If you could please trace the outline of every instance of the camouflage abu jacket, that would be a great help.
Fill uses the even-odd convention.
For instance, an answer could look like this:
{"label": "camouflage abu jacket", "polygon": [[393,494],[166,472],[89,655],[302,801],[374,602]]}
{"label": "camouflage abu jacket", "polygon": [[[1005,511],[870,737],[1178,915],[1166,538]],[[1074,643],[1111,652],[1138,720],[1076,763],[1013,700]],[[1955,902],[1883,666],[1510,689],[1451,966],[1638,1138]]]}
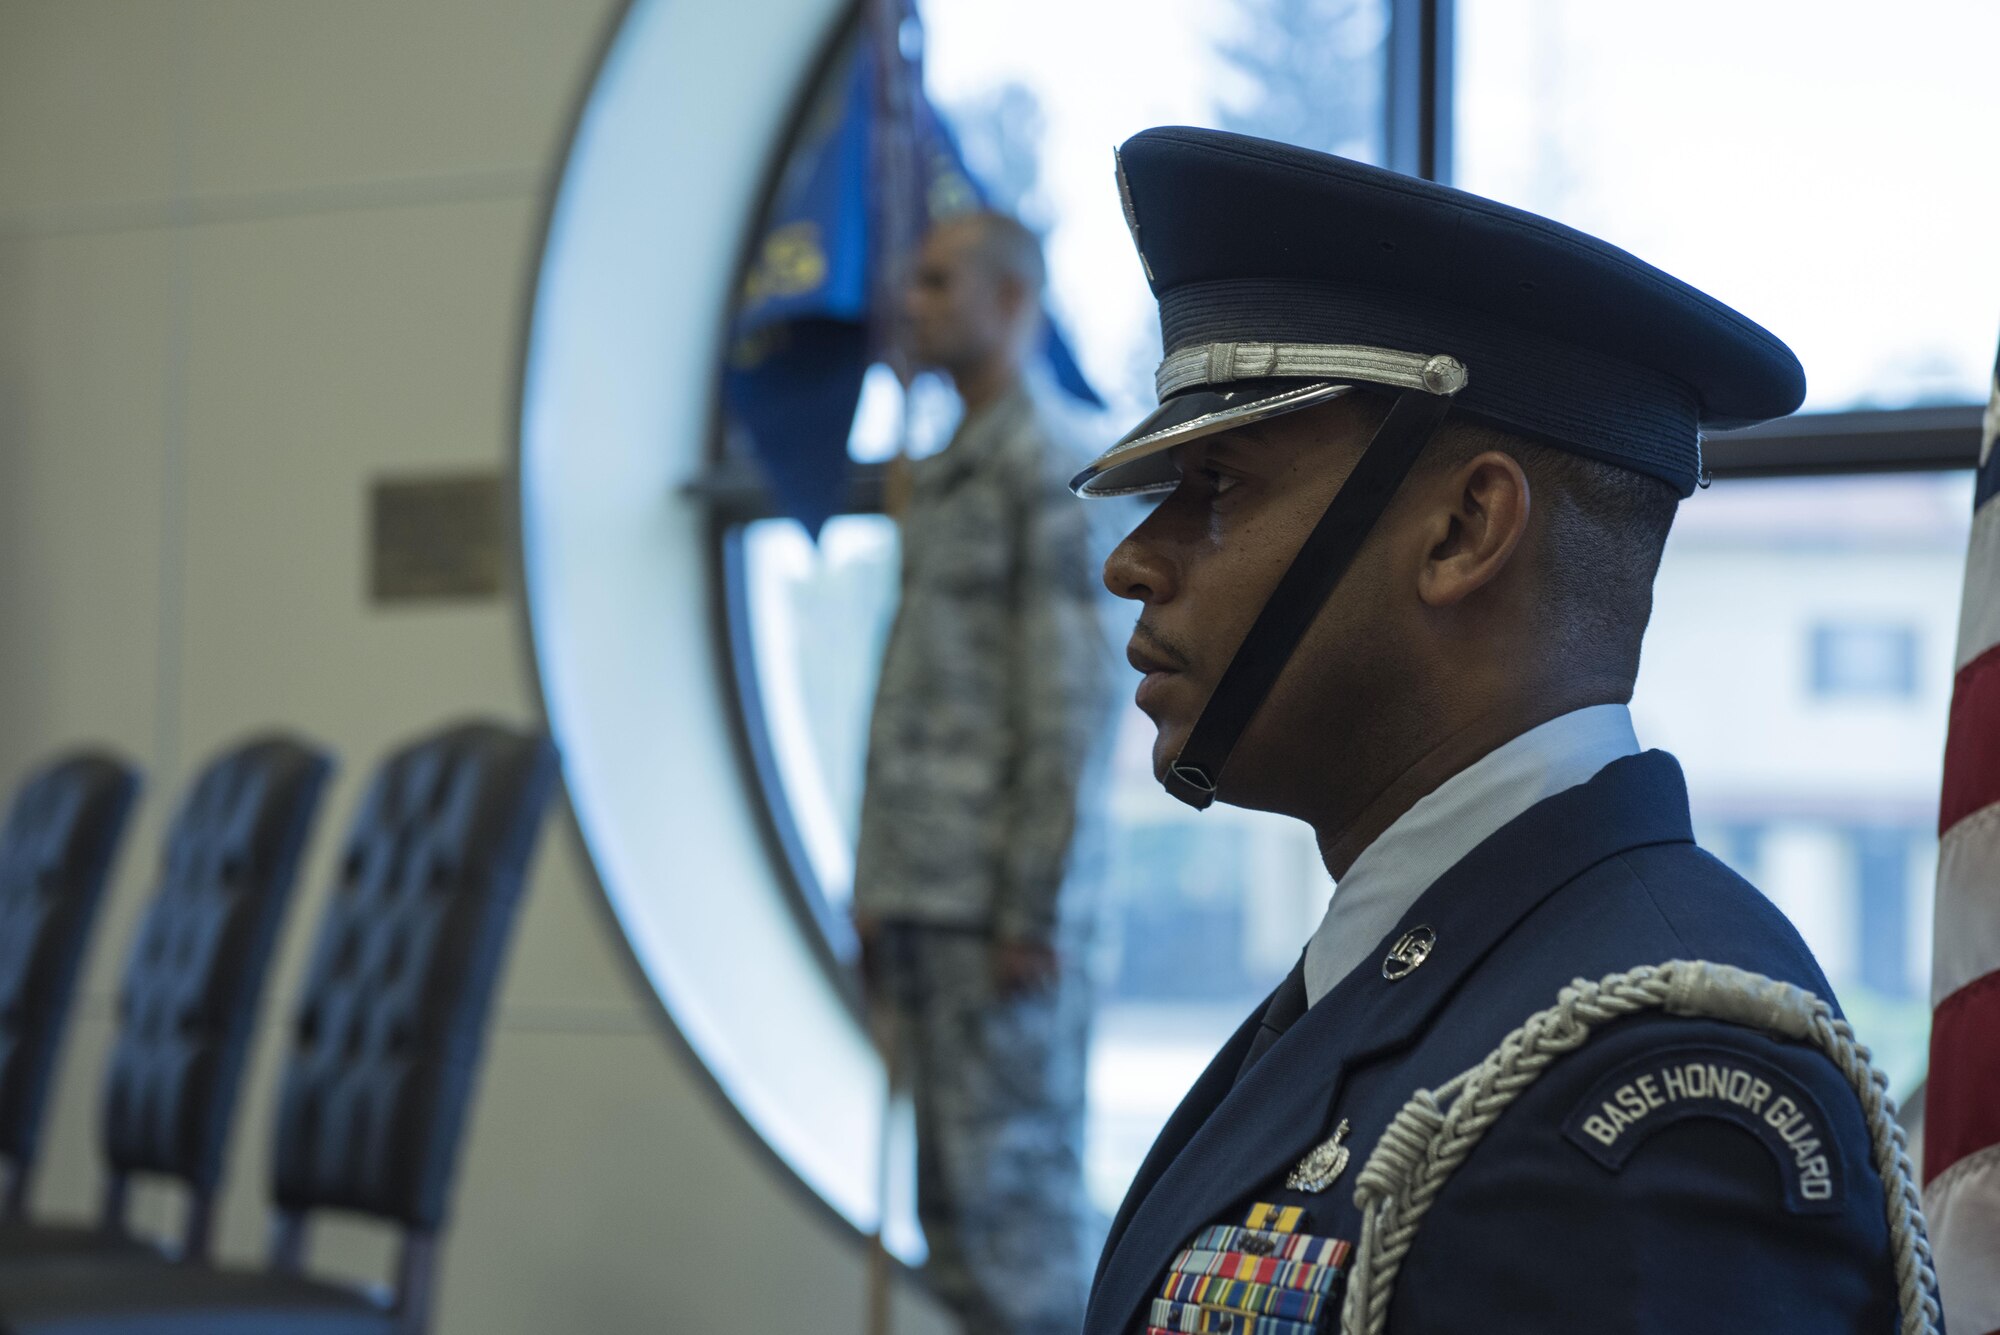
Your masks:
{"label": "camouflage abu jacket", "polygon": [[1021,387],[966,418],[946,450],[911,464],[911,494],[902,525],[902,596],[884,656],[871,725],[855,884],[855,909],[881,917],[983,929],[1018,938],[1046,938],[1088,920],[1092,910],[1084,875],[1067,897],[1063,887],[1079,843],[1078,798],[1095,805],[1094,777],[1108,743],[1113,660],[1100,616],[1100,576],[1086,509],[1065,487],[1078,462],[1057,441],[1031,391]]}

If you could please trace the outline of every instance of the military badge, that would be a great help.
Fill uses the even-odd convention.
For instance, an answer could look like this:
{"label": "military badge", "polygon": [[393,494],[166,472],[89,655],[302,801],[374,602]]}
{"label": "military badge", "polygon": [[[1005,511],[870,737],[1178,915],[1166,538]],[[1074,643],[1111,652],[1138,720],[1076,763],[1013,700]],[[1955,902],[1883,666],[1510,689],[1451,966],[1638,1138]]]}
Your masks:
{"label": "military badge", "polygon": [[1286,1189],[1317,1193],[1332,1185],[1343,1173],[1351,1155],[1349,1149],[1343,1142],[1350,1130],[1349,1122],[1342,1118],[1329,1139],[1312,1149],[1291,1172],[1286,1181]]}
{"label": "military badge", "polygon": [[1404,933],[1395,943],[1382,964],[1382,977],[1389,981],[1398,981],[1412,973],[1430,957],[1437,943],[1437,933],[1431,927],[1419,925]]}
{"label": "military badge", "polygon": [[1239,1226],[1219,1225],[1204,1229],[1175,1260],[1148,1313],[1146,1332],[1211,1332],[1220,1335],[1318,1335],[1338,1308],[1337,1296],[1352,1250],[1348,1242],[1299,1231],[1309,1223],[1301,1207],[1255,1204]]}

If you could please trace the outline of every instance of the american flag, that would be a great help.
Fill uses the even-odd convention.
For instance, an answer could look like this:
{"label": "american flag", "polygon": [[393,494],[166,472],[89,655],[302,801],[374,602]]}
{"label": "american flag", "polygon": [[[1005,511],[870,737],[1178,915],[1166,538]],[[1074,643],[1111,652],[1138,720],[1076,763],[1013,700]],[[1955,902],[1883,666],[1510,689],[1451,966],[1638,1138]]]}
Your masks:
{"label": "american flag", "polygon": [[2000,364],[1996,364],[1994,387],[1984,419],[1975,501],[1975,518],[1968,554],[1943,778],[1932,995],[1934,1010],[1924,1128],[1924,1197],[1948,1328],[1956,1335],[1989,1335],[2000,1330],[2000,499],[2000,459],[1993,448],[2000,429]]}

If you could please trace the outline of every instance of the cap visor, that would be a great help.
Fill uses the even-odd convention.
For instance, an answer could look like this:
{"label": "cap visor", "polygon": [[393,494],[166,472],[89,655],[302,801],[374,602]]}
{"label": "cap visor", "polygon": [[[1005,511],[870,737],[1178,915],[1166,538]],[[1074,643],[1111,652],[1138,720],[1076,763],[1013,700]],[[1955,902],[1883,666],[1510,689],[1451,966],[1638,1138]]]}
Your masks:
{"label": "cap visor", "polygon": [[1338,382],[1254,381],[1227,390],[1191,390],[1168,399],[1070,481],[1070,490],[1079,497],[1094,498],[1148,494],[1173,490],[1180,477],[1168,453],[1177,445],[1329,401],[1346,393],[1354,386]]}

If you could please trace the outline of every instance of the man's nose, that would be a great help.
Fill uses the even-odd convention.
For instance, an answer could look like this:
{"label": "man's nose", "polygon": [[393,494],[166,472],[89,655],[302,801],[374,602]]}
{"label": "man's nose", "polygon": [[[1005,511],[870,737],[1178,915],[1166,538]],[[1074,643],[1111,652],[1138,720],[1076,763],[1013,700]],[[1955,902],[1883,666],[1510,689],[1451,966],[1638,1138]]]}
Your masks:
{"label": "man's nose", "polygon": [[1107,589],[1116,596],[1152,605],[1168,601],[1175,595],[1177,582],[1171,565],[1146,539],[1147,524],[1142,524],[1118,544],[1105,563],[1102,578]]}

